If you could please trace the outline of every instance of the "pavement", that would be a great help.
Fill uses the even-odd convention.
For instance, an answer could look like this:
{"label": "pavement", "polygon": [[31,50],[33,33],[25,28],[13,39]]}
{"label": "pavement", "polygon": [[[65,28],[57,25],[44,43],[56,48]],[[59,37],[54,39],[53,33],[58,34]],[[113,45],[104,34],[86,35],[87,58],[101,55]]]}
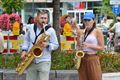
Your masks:
{"label": "pavement", "polygon": [[[78,80],[78,74],[76,70],[51,70],[50,75],[50,79],[48,80]],[[4,69],[0,69],[0,80],[25,80],[26,76],[26,71],[23,75],[19,76],[15,71],[16,70]],[[103,73],[102,76],[102,80],[120,80],[120,72],[116,72],[118,73]]]}

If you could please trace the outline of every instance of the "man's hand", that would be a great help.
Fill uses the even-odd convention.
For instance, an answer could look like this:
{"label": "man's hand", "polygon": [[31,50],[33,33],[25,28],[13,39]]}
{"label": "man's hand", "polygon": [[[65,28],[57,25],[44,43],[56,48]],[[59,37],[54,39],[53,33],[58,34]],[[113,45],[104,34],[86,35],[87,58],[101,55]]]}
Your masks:
{"label": "man's hand", "polygon": [[42,41],[40,45],[42,49],[47,47],[48,45],[48,43],[44,41],[43,42]]}
{"label": "man's hand", "polygon": [[25,59],[27,52],[25,51],[23,51],[21,55],[21,59],[24,60],[25,60]]}

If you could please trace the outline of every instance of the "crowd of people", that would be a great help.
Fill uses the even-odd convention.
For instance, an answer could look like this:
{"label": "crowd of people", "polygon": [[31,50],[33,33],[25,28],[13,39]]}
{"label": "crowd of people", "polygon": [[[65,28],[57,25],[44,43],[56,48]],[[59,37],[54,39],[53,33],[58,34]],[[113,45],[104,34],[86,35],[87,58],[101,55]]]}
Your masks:
{"label": "crowd of people", "polygon": [[111,22],[108,21],[107,17],[104,17],[102,22],[101,20],[101,27],[103,28],[102,32],[103,31],[105,43],[104,44],[106,47],[105,46],[106,50],[112,50],[116,52],[119,52],[120,48],[120,44],[119,46],[120,42],[120,40],[119,35],[120,37],[119,33],[120,35],[120,16],[116,16],[115,20],[114,20]]}
{"label": "crowd of people", "polygon": [[[114,49],[116,52],[120,52],[120,17],[118,17],[120,16],[116,17],[116,21],[117,21],[109,30],[109,31],[114,33],[114,37],[113,35],[112,38],[114,38],[113,42],[114,40]],[[109,37],[111,38],[111,36]]]}

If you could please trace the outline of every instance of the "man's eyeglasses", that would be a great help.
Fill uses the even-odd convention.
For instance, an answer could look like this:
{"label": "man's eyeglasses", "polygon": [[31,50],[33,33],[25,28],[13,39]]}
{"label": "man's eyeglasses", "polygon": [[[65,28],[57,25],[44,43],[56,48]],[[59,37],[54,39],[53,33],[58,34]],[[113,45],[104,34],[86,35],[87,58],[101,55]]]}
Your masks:
{"label": "man's eyeglasses", "polygon": [[91,19],[84,19],[85,23],[87,21],[91,21]]}

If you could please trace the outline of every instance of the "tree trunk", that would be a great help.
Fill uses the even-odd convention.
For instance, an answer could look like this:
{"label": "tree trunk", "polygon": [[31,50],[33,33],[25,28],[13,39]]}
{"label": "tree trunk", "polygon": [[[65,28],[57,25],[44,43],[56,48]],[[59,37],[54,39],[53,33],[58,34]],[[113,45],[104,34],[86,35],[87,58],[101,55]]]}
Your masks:
{"label": "tree trunk", "polygon": [[[57,37],[60,45],[60,25],[59,21],[60,13],[60,0],[53,0],[53,26],[57,34]],[[60,48],[59,47],[59,49],[60,49]]]}

